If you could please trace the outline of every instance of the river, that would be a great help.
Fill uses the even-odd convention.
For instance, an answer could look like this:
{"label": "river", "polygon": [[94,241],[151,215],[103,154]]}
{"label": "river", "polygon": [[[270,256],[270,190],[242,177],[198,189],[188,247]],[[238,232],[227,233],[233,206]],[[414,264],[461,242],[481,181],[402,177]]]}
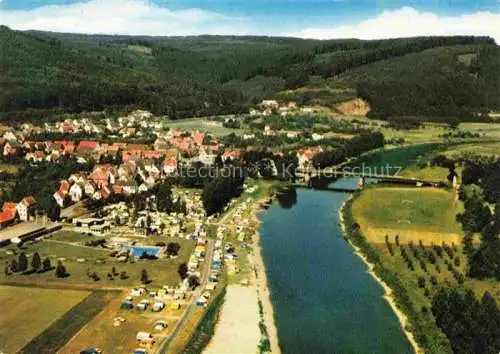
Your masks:
{"label": "river", "polygon": [[[383,297],[384,290],[367,272],[367,267],[354,253],[353,248],[345,241],[339,223],[339,209],[349,195],[345,193],[298,188],[290,190],[267,210],[260,213],[259,217],[262,222],[260,229],[260,240],[277,327],[280,347],[283,353],[414,353],[412,348],[390,306]],[[429,145],[377,153],[363,157],[359,162],[376,166],[389,163],[404,167],[413,161],[421,154],[429,151]],[[334,183],[343,187],[355,186],[355,179],[344,179]]]}

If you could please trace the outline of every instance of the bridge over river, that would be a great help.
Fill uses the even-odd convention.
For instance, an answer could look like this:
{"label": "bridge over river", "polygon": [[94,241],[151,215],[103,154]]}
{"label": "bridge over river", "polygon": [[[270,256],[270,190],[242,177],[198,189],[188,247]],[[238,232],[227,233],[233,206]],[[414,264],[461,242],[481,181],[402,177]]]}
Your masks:
{"label": "bridge over river", "polygon": [[[333,167],[322,169],[300,169],[296,171],[296,176],[308,185],[310,184],[311,179],[318,178],[322,178],[335,179],[347,177],[359,177],[360,181],[359,185],[363,186],[366,179],[374,179],[383,182],[406,185],[422,186],[443,187],[446,185],[443,181],[418,178],[407,176],[392,175],[384,173],[373,173],[362,171],[355,171],[339,170]],[[339,192],[354,192],[358,189],[348,189],[340,188]],[[331,190],[333,188],[329,187],[327,189]]]}

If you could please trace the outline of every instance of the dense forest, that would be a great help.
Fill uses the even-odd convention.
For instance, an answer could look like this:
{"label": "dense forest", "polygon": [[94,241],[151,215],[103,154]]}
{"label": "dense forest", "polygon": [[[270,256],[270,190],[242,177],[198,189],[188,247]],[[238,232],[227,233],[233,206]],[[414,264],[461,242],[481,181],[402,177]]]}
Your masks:
{"label": "dense forest", "polygon": [[353,40],[308,40],[289,38],[220,36],[178,37],[165,37],[90,35],[14,31],[0,26],[0,120],[7,121],[27,119],[37,120],[58,112],[76,112],[101,110],[112,111],[125,108],[142,108],[173,118],[243,112],[261,99],[277,97],[278,93],[320,84],[328,90],[340,88],[349,92],[365,99],[371,106],[370,116],[384,119],[395,116],[424,116],[433,119],[452,117],[462,120],[482,119],[481,114],[499,107],[499,50],[492,39],[484,37],[427,37],[369,41]]}

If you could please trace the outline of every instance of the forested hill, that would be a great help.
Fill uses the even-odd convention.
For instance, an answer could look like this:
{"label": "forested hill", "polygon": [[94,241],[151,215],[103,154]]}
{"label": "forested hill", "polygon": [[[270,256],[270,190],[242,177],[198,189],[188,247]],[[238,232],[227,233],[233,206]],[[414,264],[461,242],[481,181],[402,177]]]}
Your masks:
{"label": "forested hill", "polygon": [[[291,38],[213,36],[183,37],[166,37],[90,35],[14,31],[0,25],[0,119],[4,121],[39,118],[55,111],[75,112],[96,110],[140,107],[175,118],[241,112],[246,112],[250,106],[265,98],[276,97],[279,92],[293,92],[296,88],[321,86],[327,89],[347,89],[366,99],[372,107],[370,115],[382,118],[394,116],[424,116],[428,119],[457,116],[461,119],[475,119],[478,113],[499,108],[499,49],[490,37],[430,37],[368,41],[354,40],[307,40]],[[320,103],[332,104],[338,97]]]}

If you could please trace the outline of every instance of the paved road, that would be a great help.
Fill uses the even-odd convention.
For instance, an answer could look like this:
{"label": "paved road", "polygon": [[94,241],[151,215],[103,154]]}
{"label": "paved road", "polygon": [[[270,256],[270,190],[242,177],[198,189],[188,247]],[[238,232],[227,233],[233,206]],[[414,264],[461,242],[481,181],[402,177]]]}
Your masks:
{"label": "paved road", "polygon": [[194,293],[191,302],[188,306],[179,320],[176,325],[170,336],[162,343],[156,353],[162,354],[166,354],[170,345],[185,326],[187,320],[197,305],[196,304],[197,299],[200,297],[206,286],[210,272],[211,268],[211,263],[213,258],[214,250],[214,240],[208,239],[207,244],[205,258],[205,264],[203,270],[202,278],[200,282],[200,285]]}

